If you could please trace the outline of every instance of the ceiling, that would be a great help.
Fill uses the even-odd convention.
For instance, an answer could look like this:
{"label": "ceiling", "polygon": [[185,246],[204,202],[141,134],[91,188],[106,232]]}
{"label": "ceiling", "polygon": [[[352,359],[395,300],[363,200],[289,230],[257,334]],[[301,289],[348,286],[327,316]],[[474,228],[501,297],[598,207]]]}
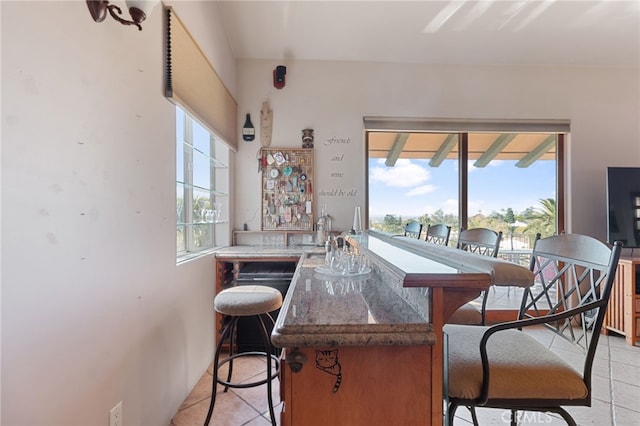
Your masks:
{"label": "ceiling", "polygon": [[297,60],[365,61],[407,63],[487,65],[564,65],[620,67],[640,67],[640,0],[599,1],[577,0],[388,1],[241,1],[218,1],[223,24],[234,56],[239,59],[247,59]]}
{"label": "ceiling", "polygon": [[[367,1],[237,1],[217,1],[223,24],[234,56],[238,59],[261,59],[282,61],[284,65],[293,60],[353,61],[407,63],[442,65],[518,65],[620,67],[640,68],[640,0],[547,0]],[[523,160],[519,166],[526,167],[531,161],[555,159],[555,144],[548,140],[549,134],[504,134],[488,133],[469,135],[469,158],[478,166],[491,159]],[[456,158],[458,146],[447,134],[417,133],[371,132],[368,137],[370,157],[384,158],[392,166],[398,158],[413,159],[430,159],[434,168],[442,158]]]}

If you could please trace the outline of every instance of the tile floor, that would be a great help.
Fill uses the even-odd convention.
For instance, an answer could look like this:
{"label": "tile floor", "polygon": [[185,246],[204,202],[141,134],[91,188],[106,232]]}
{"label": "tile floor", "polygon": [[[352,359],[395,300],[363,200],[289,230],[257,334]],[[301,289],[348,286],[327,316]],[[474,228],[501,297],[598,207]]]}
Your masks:
{"label": "tile floor", "polygon": [[[266,393],[266,384],[257,387],[244,389],[230,389],[224,394],[222,385],[218,385],[218,392],[211,422],[211,426],[261,426],[270,424]],[[171,426],[202,426],[205,421],[211,398],[213,379],[210,365],[190,394],[186,398],[178,412],[172,420]],[[265,377],[267,368],[265,357],[250,357],[242,357],[234,360],[233,377],[232,382],[255,381],[255,377]],[[272,384],[276,418],[279,422],[280,403],[279,390],[279,381],[275,378]],[[221,373],[226,372],[226,366],[222,366]]]}
{"label": "tile floor", "polygon": [[[593,381],[593,398],[592,407],[569,407],[568,410],[580,426],[588,425],[607,426],[640,426],[640,347],[632,347],[626,344],[623,337],[602,335],[594,364]],[[231,389],[226,393],[222,393],[222,386],[218,385],[219,390],[211,424],[217,426],[261,426],[270,424],[266,396],[266,385],[247,389]],[[211,366],[209,367],[192,391],[187,397],[172,421],[171,426],[194,426],[203,424],[209,405],[212,386]],[[263,377],[266,373],[266,361],[262,358],[254,357],[248,358],[239,358],[234,365],[234,379],[248,380],[256,376]],[[508,425],[508,412],[494,409],[480,409],[478,413],[480,425]],[[566,424],[561,419],[554,416],[548,417],[544,414],[522,413],[523,419],[519,424],[524,425],[543,424],[553,426]],[[462,426],[471,424],[470,417],[466,409],[462,408],[457,411],[458,418],[454,425]],[[278,417],[280,401],[278,391],[279,385],[276,379],[273,383],[273,394],[276,416]]]}

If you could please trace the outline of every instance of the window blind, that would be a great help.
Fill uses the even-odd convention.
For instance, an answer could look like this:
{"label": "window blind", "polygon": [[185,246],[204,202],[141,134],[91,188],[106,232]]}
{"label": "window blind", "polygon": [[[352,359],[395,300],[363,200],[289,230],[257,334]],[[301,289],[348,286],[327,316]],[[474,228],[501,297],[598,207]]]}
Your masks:
{"label": "window blind", "polygon": [[166,46],[165,53],[165,95],[171,102],[179,104],[213,133],[222,138],[233,150],[237,150],[238,141],[237,136],[237,104],[217,74],[215,70],[184,25],[176,15],[171,7],[165,7]]}
{"label": "window blind", "polygon": [[414,132],[425,131],[454,132],[498,132],[527,133],[544,132],[569,133],[571,123],[567,120],[476,120],[409,118],[387,117],[363,117],[364,130],[374,131]]}

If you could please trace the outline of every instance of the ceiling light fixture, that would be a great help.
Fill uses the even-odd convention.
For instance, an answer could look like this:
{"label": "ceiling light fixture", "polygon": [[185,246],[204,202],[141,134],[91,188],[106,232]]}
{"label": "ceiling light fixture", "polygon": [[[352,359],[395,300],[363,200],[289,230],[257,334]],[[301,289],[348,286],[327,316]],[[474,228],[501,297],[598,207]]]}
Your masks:
{"label": "ceiling light fixture", "polygon": [[92,18],[96,22],[101,22],[106,18],[107,12],[117,21],[125,25],[133,25],[137,26],[139,30],[143,30],[141,24],[151,13],[153,9],[160,0],[126,0],[127,7],[132,20],[126,20],[120,17],[122,11],[120,7],[110,4],[108,0],[86,0]]}

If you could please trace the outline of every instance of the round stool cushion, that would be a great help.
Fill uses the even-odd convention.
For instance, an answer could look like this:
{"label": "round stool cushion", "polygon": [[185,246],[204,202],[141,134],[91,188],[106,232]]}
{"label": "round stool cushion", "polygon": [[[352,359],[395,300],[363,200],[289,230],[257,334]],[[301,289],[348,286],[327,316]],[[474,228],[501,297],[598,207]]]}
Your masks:
{"label": "round stool cushion", "polygon": [[261,314],[273,311],[281,307],[282,303],[282,296],[279,290],[267,286],[251,285],[245,286],[238,286],[223,290],[214,298],[214,307],[216,311],[222,314],[232,316],[249,316]]}

